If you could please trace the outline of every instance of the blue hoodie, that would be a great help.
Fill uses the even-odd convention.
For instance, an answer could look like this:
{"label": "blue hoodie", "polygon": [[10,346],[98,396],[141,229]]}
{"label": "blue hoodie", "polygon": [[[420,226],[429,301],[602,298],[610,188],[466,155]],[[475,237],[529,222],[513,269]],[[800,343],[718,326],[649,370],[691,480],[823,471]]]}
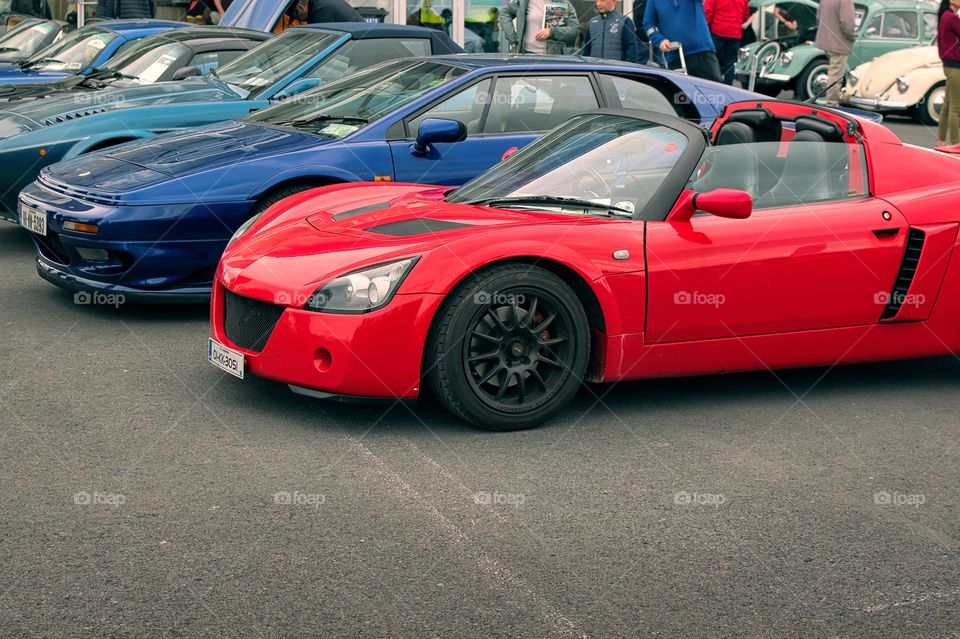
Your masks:
{"label": "blue hoodie", "polygon": [[[644,13],[643,20],[644,31],[655,47],[659,47],[660,43],[665,39],[682,44],[685,56],[711,51],[715,51],[712,37],[707,24],[702,0],[648,0]],[[670,63],[679,59],[679,54],[674,51],[664,55]]]}

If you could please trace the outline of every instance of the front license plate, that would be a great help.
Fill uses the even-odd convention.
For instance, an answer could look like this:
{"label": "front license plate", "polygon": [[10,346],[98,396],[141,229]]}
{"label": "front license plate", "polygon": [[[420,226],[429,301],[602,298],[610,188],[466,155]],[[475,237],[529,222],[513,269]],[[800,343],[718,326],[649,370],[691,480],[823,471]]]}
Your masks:
{"label": "front license plate", "polygon": [[30,231],[39,235],[45,236],[47,233],[47,214],[35,208],[21,203],[20,208],[20,218],[21,226]]}
{"label": "front license plate", "polygon": [[208,343],[208,360],[214,365],[228,373],[243,380],[244,377],[244,368],[245,362],[243,354],[222,345],[211,338]]}

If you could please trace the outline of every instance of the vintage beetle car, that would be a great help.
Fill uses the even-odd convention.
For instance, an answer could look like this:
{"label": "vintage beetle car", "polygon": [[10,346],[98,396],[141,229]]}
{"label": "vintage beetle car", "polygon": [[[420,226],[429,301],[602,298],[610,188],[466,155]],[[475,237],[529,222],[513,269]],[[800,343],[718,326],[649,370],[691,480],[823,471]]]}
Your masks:
{"label": "vintage beetle car", "polygon": [[[849,68],[853,68],[889,52],[928,43],[935,37],[937,4],[930,2],[914,2],[903,0],[890,0],[865,4],[855,4],[858,34],[848,61]],[[797,99],[805,100],[823,93],[827,88],[827,54],[812,43],[815,37],[812,32],[805,42],[787,39],[771,42],[767,48],[759,61],[755,90],[770,95],[792,88]],[[760,53],[754,44],[742,50],[737,73],[741,82],[749,81],[750,57],[755,50]]]}
{"label": "vintage beetle car", "polygon": [[945,88],[945,77],[937,46],[916,47],[892,52],[857,67],[849,73],[842,99],[844,104],[881,113],[901,113],[911,115],[928,125],[938,125],[944,100]]}

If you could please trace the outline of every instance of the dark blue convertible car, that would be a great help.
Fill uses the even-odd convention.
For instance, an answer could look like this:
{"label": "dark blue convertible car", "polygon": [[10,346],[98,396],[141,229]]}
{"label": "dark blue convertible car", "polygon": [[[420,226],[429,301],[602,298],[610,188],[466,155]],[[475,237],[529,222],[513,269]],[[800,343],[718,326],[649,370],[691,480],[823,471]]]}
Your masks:
{"label": "dark blue convertible car", "polygon": [[600,107],[638,108],[678,115],[700,123],[710,123],[727,101],[755,97],[745,91],[639,65],[564,57],[455,55],[391,61],[306,92],[245,118],[120,146],[48,167],[19,196],[19,218],[36,242],[40,275],[69,290],[101,289],[144,301],[181,301],[207,298],[217,260],[232,234],[246,222],[281,199],[299,191],[330,183],[365,181],[397,181],[460,185],[501,160],[510,149],[523,146],[572,115]]}

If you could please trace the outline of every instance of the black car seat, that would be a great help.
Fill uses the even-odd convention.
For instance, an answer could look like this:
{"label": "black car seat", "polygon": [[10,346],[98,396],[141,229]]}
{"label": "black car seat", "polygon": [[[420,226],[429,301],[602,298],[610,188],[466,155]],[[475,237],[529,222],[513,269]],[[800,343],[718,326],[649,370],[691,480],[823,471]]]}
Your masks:
{"label": "black car seat", "polygon": [[[698,192],[704,192],[719,188],[728,188],[744,190],[752,194],[756,194],[757,184],[757,164],[754,149],[747,150],[734,148],[741,145],[755,144],[757,135],[751,126],[743,122],[726,122],[718,132],[715,146],[710,155],[710,161],[705,173],[691,187]],[[729,151],[724,147],[730,147]]]}

